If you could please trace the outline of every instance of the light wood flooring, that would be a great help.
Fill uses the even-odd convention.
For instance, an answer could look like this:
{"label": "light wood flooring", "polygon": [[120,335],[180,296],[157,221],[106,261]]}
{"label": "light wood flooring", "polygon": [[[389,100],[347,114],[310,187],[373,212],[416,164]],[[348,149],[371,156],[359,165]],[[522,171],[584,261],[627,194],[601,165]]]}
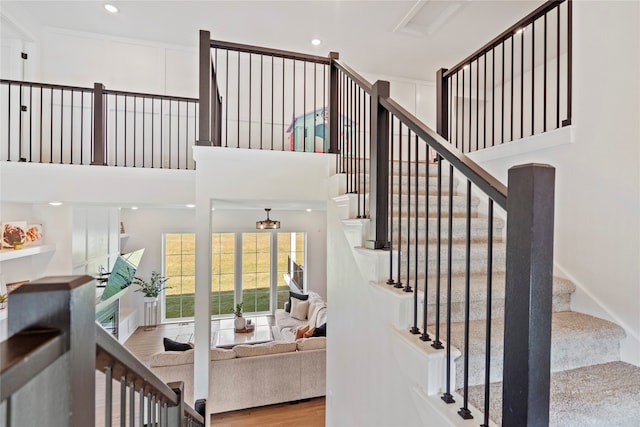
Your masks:
{"label": "light wood flooring", "polygon": [[[325,425],[325,398],[321,397],[298,403],[288,403],[272,405],[263,407],[217,414],[211,417],[211,425],[224,427],[281,426],[286,427],[290,426],[321,427]],[[147,365],[151,355],[163,350],[162,338],[167,337],[182,342],[189,341],[193,333],[193,323],[172,324],[158,325],[155,329],[146,331],[141,327],[125,342],[124,346],[143,362]],[[97,410],[96,415],[99,419],[104,416],[104,408],[99,402],[105,400],[97,396]],[[219,322],[212,321],[212,333],[219,328]],[[98,376],[102,376],[101,384],[104,384],[104,375],[99,373],[96,378],[98,382]],[[118,415],[118,411],[115,407],[114,422]],[[99,395],[102,386],[96,388]],[[102,406],[102,412],[98,409]],[[118,401],[116,396],[114,402]]]}

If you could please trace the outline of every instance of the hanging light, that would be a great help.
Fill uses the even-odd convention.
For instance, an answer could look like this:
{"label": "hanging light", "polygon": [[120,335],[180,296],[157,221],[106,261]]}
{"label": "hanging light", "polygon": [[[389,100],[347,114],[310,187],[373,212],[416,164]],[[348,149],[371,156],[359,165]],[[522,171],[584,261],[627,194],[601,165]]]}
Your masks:
{"label": "hanging light", "polygon": [[265,220],[259,221],[256,222],[256,229],[279,229],[280,227],[280,221],[275,220],[271,220],[269,217],[270,208],[264,208],[267,213],[267,217]]}

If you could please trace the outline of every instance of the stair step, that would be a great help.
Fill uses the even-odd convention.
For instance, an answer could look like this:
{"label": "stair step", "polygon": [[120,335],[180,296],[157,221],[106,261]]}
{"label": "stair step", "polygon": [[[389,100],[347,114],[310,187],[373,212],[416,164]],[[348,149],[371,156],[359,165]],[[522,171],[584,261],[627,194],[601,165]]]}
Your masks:
{"label": "stair step", "polygon": [[[486,273],[487,269],[487,244],[484,242],[471,242],[470,249],[470,269],[471,273]],[[465,273],[467,260],[466,251],[466,243],[456,242],[452,242],[451,248],[452,256],[452,264],[451,268],[452,274],[460,274]],[[493,250],[493,273],[501,272],[505,271],[506,249],[504,242],[494,241]],[[428,245],[428,272],[436,272],[437,258],[438,249],[436,244]],[[448,246],[446,243],[441,245],[440,250],[440,257],[441,272],[447,271],[448,265]],[[419,244],[417,260],[418,264],[418,274],[424,273],[425,252],[423,244]],[[400,273],[405,275],[406,269],[406,241],[405,244],[400,246],[401,268]],[[408,256],[410,274],[412,277],[415,270],[415,256],[412,245]],[[397,250],[397,242],[394,242],[393,250]],[[397,273],[395,264],[393,270]]]}
{"label": "stair step", "polygon": [[[479,215],[471,218],[471,237],[473,242],[486,241],[488,236],[488,221],[486,216]],[[466,241],[467,236],[466,231],[466,216],[454,216],[452,228],[452,240],[456,242]],[[428,217],[428,238],[430,242],[437,242],[437,217]],[[501,240],[505,221],[498,218],[494,218],[493,225],[493,232],[494,240]],[[407,217],[401,219],[400,224],[395,219],[391,228],[395,237],[397,236],[399,224],[405,237],[407,233]],[[448,219],[444,217],[441,221],[441,238],[443,242],[448,242]],[[418,236],[422,245],[427,227],[426,223],[423,219],[418,222]],[[412,219],[409,226],[409,236],[415,236],[415,231],[416,221]]]}
{"label": "stair step", "polygon": [[[552,318],[551,372],[555,372],[619,360],[619,342],[625,335],[624,330],[612,322],[577,312],[566,311],[553,313]],[[485,332],[486,322],[482,320],[475,320],[470,322],[469,337],[469,385],[476,385],[484,383],[485,345]],[[504,319],[500,318],[492,320],[491,349],[491,382],[497,382],[501,380],[503,365],[504,335]],[[461,322],[451,323],[451,344],[462,351],[464,350],[464,324]],[[456,388],[461,387],[464,381],[463,374],[464,366],[462,356],[456,360]]]}
{"label": "stair step", "polygon": [[[637,427],[640,419],[640,367],[624,362],[615,361],[558,372],[551,373],[550,396],[550,426],[558,427],[581,426],[614,426]],[[489,412],[491,420],[498,425],[502,425],[502,383],[492,383],[490,387],[490,399]],[[477,408],[484,408],[484,386],[469,387],[469,402]]]}
{"label": "stair step", "polygon": [[[486,274],[475,274],[470,276],[470,320],[481,320],[486,318],[486,301],[487,279]],[[452,322],[464,322],[465,308],[465,297],[466,279],[464,275],[452,276],[451,293],[451,316]],[[570,311],[570,298],[575,289],[575,285],[567,279],[554,276],[553,281],[553,312]],[[505,273],[494,273],[492,277],[492,319],[504,317],[505,279]],[[436,315],[437,276],[428,276],[428,295],[427,318],[428,324],[434,324]],[[442,275],[440,279],[440,320],[445,321],[447,314],[447,275]],[[418,295],[421,308],[424,298],[424,274],[418,278]],[[422,325],[422,311],[420,314],[418,323]],[[415,281],[410,284],[415,289]]]}

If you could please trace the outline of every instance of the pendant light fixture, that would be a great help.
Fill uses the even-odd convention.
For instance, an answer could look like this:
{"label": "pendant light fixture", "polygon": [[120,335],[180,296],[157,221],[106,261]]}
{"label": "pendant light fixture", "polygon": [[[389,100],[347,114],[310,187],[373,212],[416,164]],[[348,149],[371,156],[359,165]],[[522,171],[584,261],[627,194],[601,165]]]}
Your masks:
{"label": "pendant light fixture", "polygon": [[265,220],[259,221],[256,222],[256,229],[262,230],[263,229],[280,229],[280,221],[275,220],[271,220],[269,217],[270,208],[264,208],[267,213],[267,217]]}

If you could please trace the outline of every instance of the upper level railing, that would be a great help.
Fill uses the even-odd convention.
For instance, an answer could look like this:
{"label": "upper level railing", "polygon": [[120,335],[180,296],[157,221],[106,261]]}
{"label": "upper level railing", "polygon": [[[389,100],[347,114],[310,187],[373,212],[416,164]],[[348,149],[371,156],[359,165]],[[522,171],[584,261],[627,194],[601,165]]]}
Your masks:
{"label": "upper level railing", "polygon": [[[0,418],[6,427],[31,425],[88,426],[101,425],[110,426],[117,420],[121,426],[152,425],[178,427],[187,426],[204,426],[204,418],[183,401],[182,383],[164,384],[141,362],[130,353],[99,325],[95,323],[95,282],[90,276],[68,276],[39,279],[21,287],[11,293],[8,322],[9,339],[0,343],[0,383]],[[104,373],[105,392],[96,391],[96,370]],[[104,408],[104,419],[98,420],[96,407]],[[98,405],[97,397],[103,400],[104,405]],[[120,398],[114,402],[114,395]]]}
{"label": "upper level railing", "polygon": [[239,148],[310,152],[331,152],[328,124],[328,104],[331,98],[329,67],[330,58],[214,40],[210,40],[209,31],[200,31],[200,110],[204,112],[201,122],[199,145],[208,145]]}
{"label": "upper level railing", "polygon": [[491,147],[526,137],[539,134],[571,124],[572,74],[572,0],[552,0],[545,3],[450,69],[440,69],[437,74],[437,132],[464,153]]}
{"label": "upper level railing", "polygon": [[8,80],[0,80],[0,153],[0,161],[8,161],[62,164],[123,166],[153,168],[194,169],[192,147],[197,139],[198,99],[109,90],[97,82],[93,88],[87,88]]}

